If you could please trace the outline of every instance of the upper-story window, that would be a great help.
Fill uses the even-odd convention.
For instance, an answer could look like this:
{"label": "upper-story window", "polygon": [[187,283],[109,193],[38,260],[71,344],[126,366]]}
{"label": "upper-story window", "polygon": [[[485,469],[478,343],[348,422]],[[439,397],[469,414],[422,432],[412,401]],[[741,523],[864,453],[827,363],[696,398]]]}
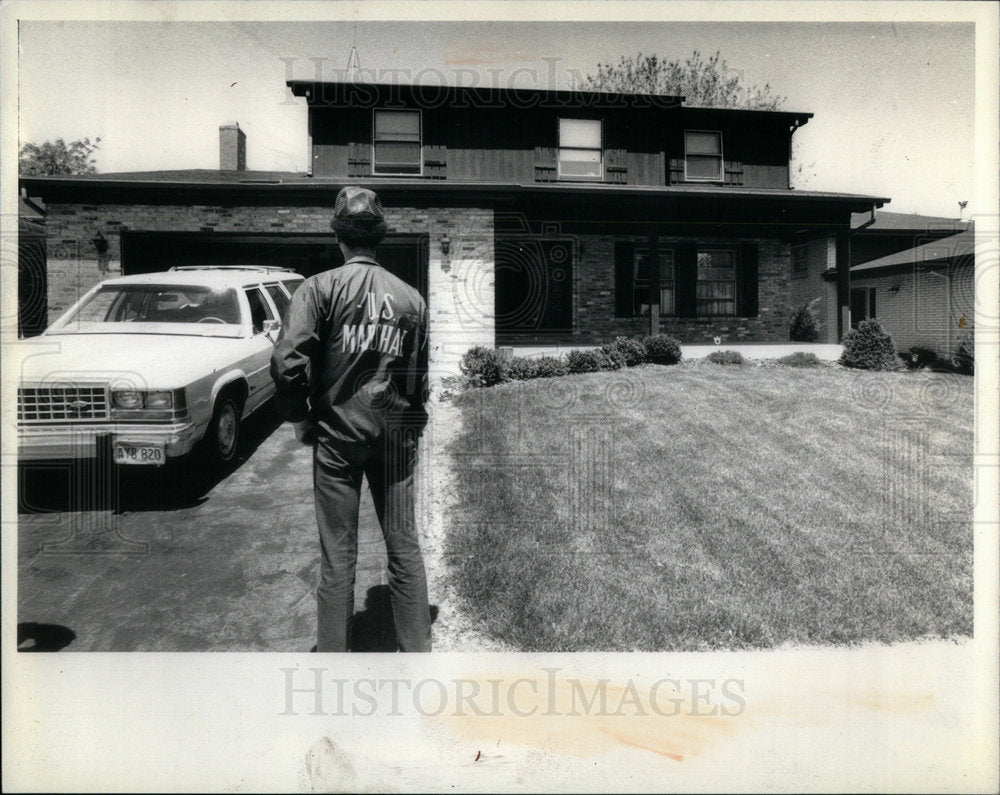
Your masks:
{"label": "upper-story window", "polygon": [[602,124],[600,120],[575,119],[559,119],[559,143],[558,174],[560,178],[597,180],[602,179]]}
{"label": "upper-story window", "polygon": [[374,141],[373,174],[405,174],[420,175],[422,166],[421,149],[421,114],[419,110],[374,110]]}
{"label": "upper-story window", "polygon": [[690,131],[685,131],[685,179],[697,181],[721,181],[723,177],[723,162],[722,133],[712,131]]}

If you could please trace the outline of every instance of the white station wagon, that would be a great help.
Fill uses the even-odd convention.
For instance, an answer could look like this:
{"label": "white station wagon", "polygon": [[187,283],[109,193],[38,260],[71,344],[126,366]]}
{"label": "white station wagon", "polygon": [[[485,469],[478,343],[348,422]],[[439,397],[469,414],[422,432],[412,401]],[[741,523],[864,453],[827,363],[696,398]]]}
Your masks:
{"label": "white station wagon", "polygon": [[238,449],[240,421],[264,404],[275,392],[268,368],[281,318],[293,292],[305,278],[287,269],[249,266],[175,267],[171,271],[113,278],[94,287],[40,336],[20,343],[20,374],[17,402],[19,460],[93,458],[106,454],[119,465],[163,465],[167,460],[190,453],[201,441],[205,452],[221,465],[234,460]]}

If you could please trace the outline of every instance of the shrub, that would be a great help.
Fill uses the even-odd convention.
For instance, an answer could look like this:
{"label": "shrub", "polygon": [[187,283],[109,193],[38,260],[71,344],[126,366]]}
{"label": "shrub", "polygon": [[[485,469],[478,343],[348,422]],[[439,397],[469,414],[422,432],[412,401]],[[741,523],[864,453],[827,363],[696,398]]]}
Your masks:
{"label": "shrub", "polygon": [[843,340],[844,351],[839,362],[844,366],[861,369],[888,371],[901,369],[902,365],[898,358],[890,335],[885,332],[877,319],[862,320],[856,329],[852,329],[845,334]]}
{"label": "shrub", "polygon": [[643,339],[643,344],[646,354],[646,358],[649,362],[668,365],[678,363],[681,359],[680,342],[667,334],[659,334],[654,336],[648,336]]}
{"label": "shrub", "polygon": [[816,298],[805,304],[796,311],[792,318],[789,331],[791,340],[799,342],[816,342],[819,338],[819,333],[821,326],[816,316],[815,306],[820,299]]}
{"label": "shrub", "polygon": [[534,377],[539,378],[545,378],[566,375],[568,371],[565,361],[560,357],[548,356],[544,356],[534,360]]}
{"label": "shrub", "polygon": [[603,369],[605,365],[605,358],[599,350],[593,349],[591,350],[574,350],[567,353],[566,362],[568,373],[575,373],[594,372]]}
{"label": "shrub", "polygon": [[467,351],[463,356],[460,365],[460,371],[472,386],[483,387],[495,385],[509,379],[509,365],[503,359],[498,351],[482,346],[476,346]]}
{"label": "shrub", "polygon": [[974,336],[972,332],[967,332],[959,338],[955,354],[952,359],[952,364],[957,372],[970,375],[974,373]]}
{"label": "shrub", "polygon": [[646,348],[642,341],[633,338],[623,337],[618,337],[611,345],[617,352],[623,361],[625,367],[631,367],[641,365],[647,361],[647,357]]}
{"label": "shrub", "polygon": [[708,361],[718,364],[729,365],[742,365],[747,362],[742,355],[737,351],[726,350],[722,351],[715,351],[707,356]]}
{"label": "shrub", "polygon": [[604,344],[599,350],[603,358],[603,369],[612,370],[616,370],[626,366],[625,357],[616,346],[615,343]]}
{"label": "shrub", "polygon": [[796,352],[780,358],[776,362],[782,365],[793,367],[812,367],[820,365],[820,361],[814,353]]}
{"label": "shrub", "polygon": [[525,357],[519,357],[515,356],[507,364],[507,369],[508,377],[513,380],[526,380],[538,377],[536,373],[537,369],[535,360]]}

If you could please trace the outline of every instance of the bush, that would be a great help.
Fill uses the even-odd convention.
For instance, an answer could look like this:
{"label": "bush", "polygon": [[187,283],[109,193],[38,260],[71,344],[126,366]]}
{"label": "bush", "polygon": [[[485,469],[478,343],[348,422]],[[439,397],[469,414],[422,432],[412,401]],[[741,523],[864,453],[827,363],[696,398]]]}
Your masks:
{"label": "bush", "polygon": [[680,342],[667,334],[659,334],[654,336],[648,336],[643,339],[643,344],[647,360],[652,363],[668,365],[678,363],[681,359]]}
{"label": "bush", "polygon": [[974,336],[972,332],[967,332],[959,338],[955,354],[952,359],[952,363],[956,371],[960,373],[972,375],[974,372]]}
{"label": "bush", "polygon": [[566,359],[566,365],[569,373],[578,373],[593,372],[604,369],[606,361],[604,356],[599,350],[594,349],[590,350],[573,350],[568,353]]}
{"label": "bush", "polygon": [[508,380],[509,374],[509,365],[496,350],[482,346],[477,346],[470,349],[464,354],[460,363],[460,371],[466,378],[470,385],[480,387],[491,386]]}
{"label": "bush", "polygon": [[707,356],[708,361],[718,364],[729,365],[742,365],[747,362],[742,355],[737,351],[726,350],[722,351],[715,351]]}
{"label": "bush", "polygon": [[512,380],[526,380],[538,377],[536,373],[537,369],[535,360],[525,357],[513,357],[507,364],[507,369],[508,377]]}
{"label": "bush", "polygon": [[642,341],[633,338],[623,337],[619,337],[609,346],[615,349],[626,367],[632,367],[640,365],[647,361],[647,357],[646,348]]}
{"label": "bush", "polygon": [[881,371],[899,370],[902,366],[898,358],[890,335],[885,332],[877,319],[862,320],[856,329],[852,329],[845,334],[843,340],[844,350],[840,360],[841,364],[847,367]]}
{"label": "bush", "polygon": [[777,363],[785,366],[796,367],[812,367],[820,365],[820,361],[814,353],[796,352],[777,359]]}
{"label": "bush", "polygon": [[817,342],[821,326],[816,316],[815,306],[820,299],[816,298],[805,304],[796,311],[792,318],[789,331],[791,340],[799,342]]}
{"label": "bush", "polygon": [[544,356],[534,360],[535,370],[535,377],[540,378],[546,378],[566,375],[568,371],[565,361],[560,357],[548,356]]}
{"label": "bush", "polygon": [[612,370],[617,370],[627,365],[624,356],[614,343],[604,344],[599,350],[604,360],[603,365],[603,369]]}

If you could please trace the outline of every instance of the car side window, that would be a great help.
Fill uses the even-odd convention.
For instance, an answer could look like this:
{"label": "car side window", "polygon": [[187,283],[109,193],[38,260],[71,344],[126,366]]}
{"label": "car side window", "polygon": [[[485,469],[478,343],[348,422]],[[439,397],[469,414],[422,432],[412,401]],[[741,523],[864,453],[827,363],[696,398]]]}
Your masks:
{"label": "car side window", "polygon": [[279,318],[283,318],[287,306],[289,302],[288,297],[278,284],[270,284],[264,286],[272,300],[277,311]]}
{"label": "car side window", "polygon": [[249,288],[244,288],[250,306],[253,334],[263,333],[265,320],[273,319],[271,310],[259,287],[253,287]]}
{"label": "car side window", "polygon": [[291,298],[299,287],[304,283],[305,279],[299,279],[295,280],[286,280],[281,283]]}

